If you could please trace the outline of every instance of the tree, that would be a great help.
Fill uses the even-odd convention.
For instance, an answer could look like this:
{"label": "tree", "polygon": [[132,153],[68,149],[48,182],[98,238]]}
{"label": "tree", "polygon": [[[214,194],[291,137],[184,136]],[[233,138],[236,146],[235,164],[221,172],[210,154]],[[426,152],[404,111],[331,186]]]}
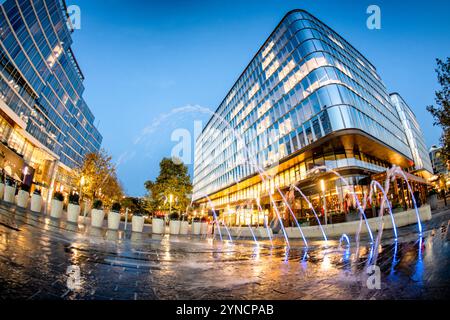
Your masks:
{"label": "tree", "polygon": [[121,202],[122,207],[127,208],[132,212],[130,213],[135,213],[148,214],[146,199],[144,198],[129,197],[125,197]]}
{"label": "tree", "polygon": [[437,67],[436,71],[438,76],[438,81],[442,88],[435,93],[436,97],[435,101],[438,107],[432,106],[428,106],[427,109],[433,116],[435,120],[434,125],[438,125],[442,127],[444,131],[441,138],[441,142],[443,146],[442,153],[446,161],[449,161],[450,157],[450,59],[448,56],[446,62],[445,62],[437,58]]}
{"label": "tree", "polygon": [[98,152],[86,154],[83,162],[81,166],[75,170],[77,185],[82,187],[82,196],[91,200],[97,199],[101,199],[105,204],[109,205],[116,201],[121,201],[123,194],[122,187],[117,177],[116,169],[112,162],[112,157],[103,149]]}
{"label": "tree", "polygon": [[[173,210],[184,212],[191,202],[192,185],[190,177],[188,173],[188,169],[179,159],[173,160],[165,157],[160,163],[160,173],[155,181],[149,181],[145,182],[145,187],[148,192],[147,201],[149,210],[153,211],[164,210],[169,210],[170,206],[171,206]],[[172,198],[172,205],[170,205],[170,201]]]}

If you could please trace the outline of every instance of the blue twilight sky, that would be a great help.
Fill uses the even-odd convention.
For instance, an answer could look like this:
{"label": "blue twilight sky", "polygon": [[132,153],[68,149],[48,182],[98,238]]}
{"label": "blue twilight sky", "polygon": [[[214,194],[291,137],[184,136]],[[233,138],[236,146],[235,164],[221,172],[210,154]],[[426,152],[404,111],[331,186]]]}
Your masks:
{"label": "blue twilight sky", "polygon": [[[450,54],[450,25],[448,17],[450,2],[446,0],[417,2],[411,1],[393,1],[257,0],[207,0],[199,1],[177,0],[146,1],[132,0],[68,0],[68,5],[77,4],[81,10],[81,29],[74,32],[74,51],[86,78],[85,99],[95,115],[104,138],[103,147],[109,151],[117,162],[119,177],[129,195],[144,195],[144,182],[157,176],[161,157],[169,156],[176,143],[171,141],[171,134],[175,129],[182,128],[194,132],[194,120],[203,120],[205,125],[209,117],[205,112],[170,112],[174,109],[197,105],[215,110],[251,59],[286,13],[293,8],[306,9],[344,37],[374,64],[389,90],[399,92],[414,110],[423,128],[428,146],[438,143],[440,132],[424,107],[434,102],[434,91],[438,88],[435,73],[435,57],[444,58]],[[382,30],[368,30],[366,9],[372,3],[381,7]]]}

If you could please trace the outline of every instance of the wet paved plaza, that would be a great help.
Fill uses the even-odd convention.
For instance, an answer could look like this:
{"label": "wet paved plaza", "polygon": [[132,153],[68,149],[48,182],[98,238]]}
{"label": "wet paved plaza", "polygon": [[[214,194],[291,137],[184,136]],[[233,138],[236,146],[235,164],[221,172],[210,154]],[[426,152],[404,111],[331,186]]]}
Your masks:
{"label": "wet paved plaza", "polygon": [[[149,299],[389,299],[442,299],[450,297],[450,236],[449,229],[450,210],[435,214],[433,220],[425,224],[423,238],[419,238],[416,225],[400,229],[398,242],[394,241],[389,230],[384,233],[382,245],[378,249],[378,265],[381,270],[381,290],[367,288],[367,262],[373,251],[367,239],[362,238],[358,250],[355,242],[351,241],[350,249],[345,243],[341,248],[338,241],[329,241],[327,248],[321,240],[310,241],[308,250],[299,242],[291,242],[291,247],[288,251],[281,238],[272,242],[260,242],[258,246],[251,240],[236,240],[232,242],[221,242],[210,238],[157,236],[93,229],[82,224],[72,225],[62,220],[55,220],[41,214],[21,210],[0,202],[0,299],[108,299],[132,300]],[[79,279],[68,273],[68,268],[81,271]]]}

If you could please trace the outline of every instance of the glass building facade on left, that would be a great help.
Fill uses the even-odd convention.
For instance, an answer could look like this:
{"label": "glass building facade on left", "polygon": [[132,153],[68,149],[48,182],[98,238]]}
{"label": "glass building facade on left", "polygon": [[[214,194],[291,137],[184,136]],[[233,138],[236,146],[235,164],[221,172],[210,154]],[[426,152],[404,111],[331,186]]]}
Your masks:
{"label": "glass building facade on left", "polygon": [[84,86],[84,77],[71,48],[72,42],[71,35],[72,29],[64,0],[6,0],[0,6],[0,140],[0,166],[5,174],[19,181],[33,182],[42,188],[45,198],[52,189],[64,191],[74,186],[71,177],[72,170],[83,161],[85,154],[99,150],[102,142],[102,136],[94,125],[94,116],[83,98]]}

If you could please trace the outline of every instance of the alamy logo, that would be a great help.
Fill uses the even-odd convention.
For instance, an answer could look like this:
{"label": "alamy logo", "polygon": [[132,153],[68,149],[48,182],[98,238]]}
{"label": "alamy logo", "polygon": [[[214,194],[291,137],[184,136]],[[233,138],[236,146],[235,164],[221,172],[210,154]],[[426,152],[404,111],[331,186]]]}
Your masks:
{"label": "alamy logo", "polygon": [[370,5],[367,9],[367,14],[371,15],[367,18],[367,28],[370,30],[380,30],[381,28],[381,10],[379,6],[375,5]]}
{"label": "alamy logo", "polygon": [[67,8],[67,12],[69,16],[68,23],[67,21],[69,29],[78,30],[82,29],[81,28],[81,10],[79,6],[75,5],[72,5]]}
{"label": "alamy logo", "polygon": [[171,154],[173,161],[176,163],[193,164],[193,151],[195,147],[195,143],[194,139],[201,134],[202,128],[202,121],[194,121],[194,136],[192,136],[191,132],[187,129],[180,128],[173,131],[171,137],[171,142],[178,142],[173,148]]}

